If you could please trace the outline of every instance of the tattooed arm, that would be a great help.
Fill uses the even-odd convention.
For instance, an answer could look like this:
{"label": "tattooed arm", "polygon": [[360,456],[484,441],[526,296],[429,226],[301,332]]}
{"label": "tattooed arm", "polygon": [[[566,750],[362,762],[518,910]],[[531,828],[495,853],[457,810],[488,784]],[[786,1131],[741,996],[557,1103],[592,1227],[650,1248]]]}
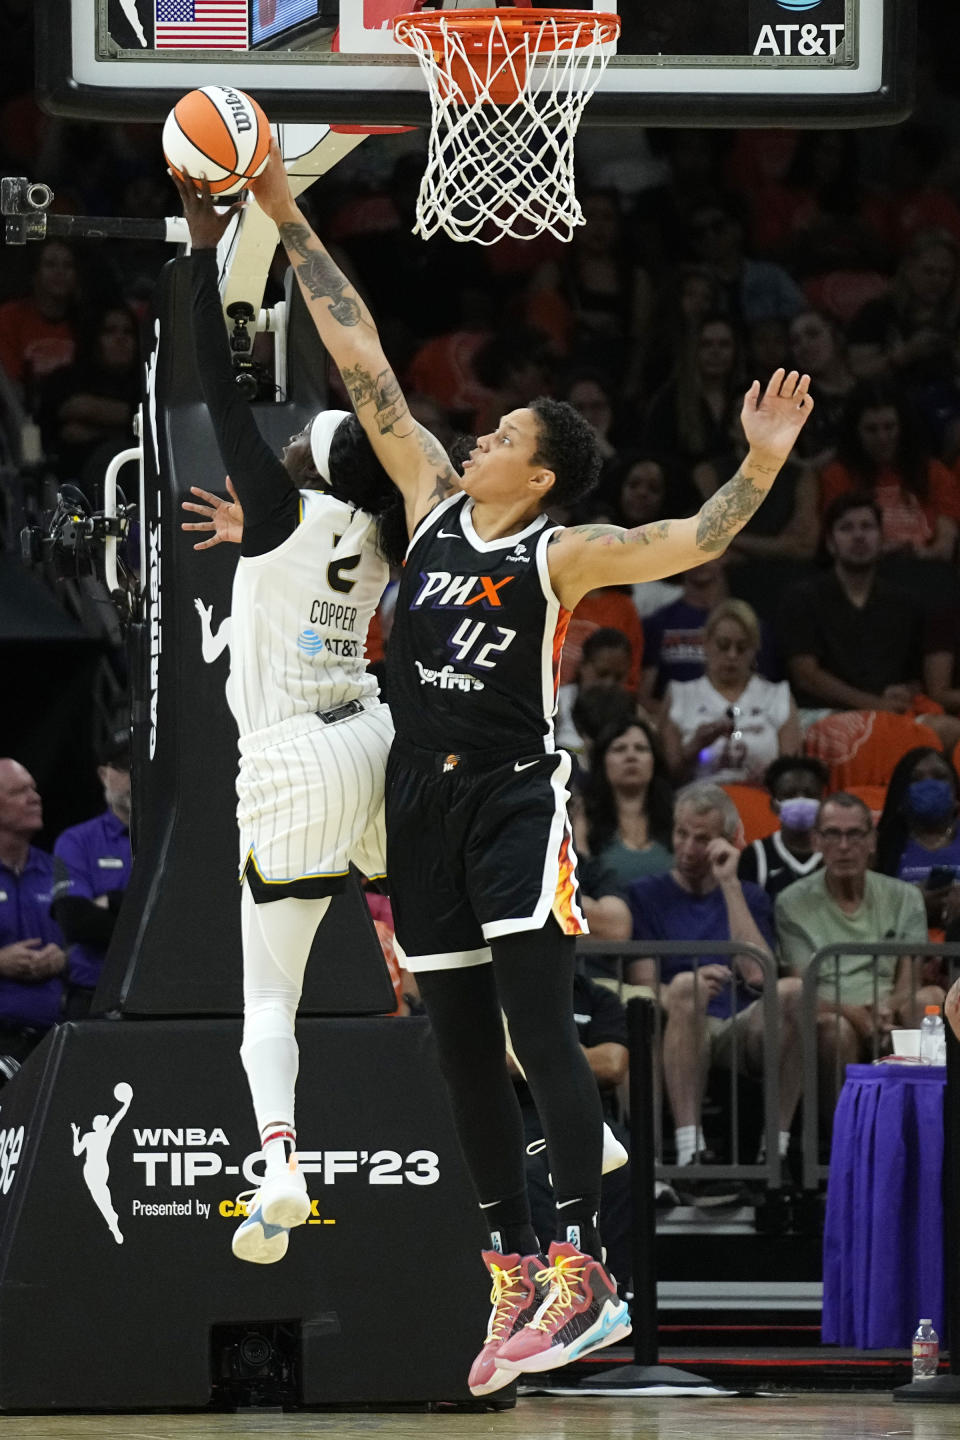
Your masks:
{"label": "tattooed arm", "polygon": [[763,502],[814,405],[808,393],[809,376],[777,370],[762,395],[757,381],[746,394],[740,418],[750,449],[735,475],[705,501],[698,513],[686,519],[663,521],[630,529],[604,524],[574,526],[559,532],[548,551],[551,580],[561,603],[570,610],[592,588],[663,578],[687,570],[722,552]]}
{"label": "tattooed arm", "polygon": [[384,468],[404,496],[409,530],[440,500],[459,489],[459,479],[440,443],[413,419],[398,381],[383,351],[378,332],[367,305],[306,222],[293,197],[278,147],[274,140],[266,170],[251,186],[259,205],[277,225],[292,268],[321,340],[338,368],[358,416]]}

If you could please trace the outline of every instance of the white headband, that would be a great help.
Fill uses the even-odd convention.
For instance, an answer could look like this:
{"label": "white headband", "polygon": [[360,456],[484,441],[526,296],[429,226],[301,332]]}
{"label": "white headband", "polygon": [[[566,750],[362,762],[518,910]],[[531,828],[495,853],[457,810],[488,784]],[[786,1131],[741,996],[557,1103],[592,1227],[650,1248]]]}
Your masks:
{"label": "white headband", "polygon": [[348,418],[352,412],[340,410],[327,410],[317,414],[310,427],[310,445],[313,462],[318,473],[326,483],[330,484],[329,461],[329,453],[334,433],[344,419]]}

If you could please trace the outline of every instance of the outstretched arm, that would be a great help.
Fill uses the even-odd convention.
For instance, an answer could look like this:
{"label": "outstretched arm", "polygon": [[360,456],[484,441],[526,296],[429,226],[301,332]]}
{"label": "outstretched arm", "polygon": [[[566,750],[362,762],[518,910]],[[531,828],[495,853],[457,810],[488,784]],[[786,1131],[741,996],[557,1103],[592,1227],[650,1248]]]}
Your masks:
{"label": "outstretched arm", "polygon": [[190,492],[198,500],[181,502],[181,508],[185,511],[202,516],[203,520],[181,522],[181,529],[186,532],[214,532],[206,539],[195,543],[193,549],[204,550],[222,543],[241,543],[243,538],[244,514],[231,479],[228,475],[225,482],[231,500],[227,500],[197,486],[190,486]]}
{"label": "outstretched arm", "polygon": [[247,520],[241,539],[243,555],[254,556],[269,552],[292,534],[299,522],[299,497],[295,481],[260,433],[249,403],[237,388],[218,291],[216,247],[239,204],[222,211],[214,205],[205,179],[199,192],[190,178],[184,181],[174,176],[190,231],[193,253],[191,258],[192,328],[200,384],[224,468],[232,478],[231,493],[242,501]]}
{"label": "outstretched arm", "polygon": [[707,499],[695,516],[679,520],[667,520],[630,529],[602,524],[570,527],[560,532],[549,550],[551,580],[562,604],[570,610],[591,588],[663,578],[687,570],[723,552],[764,500],[814,405],[808,391],[809,376],[777,369],[763,393],[755,381],[746,394],[740,417],[750,449],[735,475]]}
{"label": "outstretched arm", "polygon": [[132,1093],[121,1102],[119,1107],[115,1114],[109,1122],[106,1128],[109,1135],[113,1134],[129,1109],[132,1102]]}
{"label": "outstretched arm", "polygon": [[266,171],[250,186],[260,207],[274,220],[304,298],[323,343],[337,365],[358,416],[384,468],[404,496],[409,530],[441,499],[459,489],[459,480],[442,446],[413,419],[398,381],[383,351],[376,325],[362,298],[331,257],[304,218],[293,197],[278,146],[273,141]]}

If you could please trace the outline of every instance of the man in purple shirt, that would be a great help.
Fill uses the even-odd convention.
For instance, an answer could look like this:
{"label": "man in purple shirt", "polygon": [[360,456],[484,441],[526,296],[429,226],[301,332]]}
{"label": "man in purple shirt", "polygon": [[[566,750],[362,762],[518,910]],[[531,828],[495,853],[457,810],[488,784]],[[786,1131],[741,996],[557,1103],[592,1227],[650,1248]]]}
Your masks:
{"label": "man in purple shirt", "polygon": [[[732,968],[730,957],[710,953],[710,941],[741,941],[773,954],[776,947],[771,900],[761,888],[737,878],[738,850],[732,842],[742,826],[738,812],[726,792],[717,785],[700,781],[683,788],[676,796],[672,842],[674,865],[670,872],[634,881],[611,924],[614,939],[702,941],[695,970],[692,957],[664,957],[660,962],[660,1003],[665,1013],[662,1050],[665,1083],[674,1119],[678,1165],[709,1161],[701,1130],[703,1077],[710,1062],[729,1066],[736,1055],[738,1067],[754,1073],[762,1073],[764,1014],[758,998],[763,986],[763,971],[756,960],[744,954]],[[795,978],[776,983],[780,1015],[779,1116],[781,1155],[785,1154],[802,1081],[799,1017],[800,985]],[[676,1187],[701,1206],[729,1203],[737,1198],[736,1186],[713,1181]],[[654,985],[657,963],[651,959],[634,959],[627,969],[630,983]]]}
{"label": "man in purple shirt", "polygon": [[61,1015],[63,988],[61,976],[65,965],[63,937],[50,912],[53,884],[53,857],[29,843],[42,828],[42,803],[33,778],[23,765],[11,758],[0,759],[0,1058],[21,1062]]}
{"label": "man in purple shirt", "polygon": [[55,875],[53,914],[60,925],[69,948],[67,966],[66,1019],[80,1019],[88,1014],[131,871],[130,818],[130,761],[129,740],[125,732],[110,738],[101,751],[98,776],[103,787],[106,808],[100,815],[63,831],[54,845]]}

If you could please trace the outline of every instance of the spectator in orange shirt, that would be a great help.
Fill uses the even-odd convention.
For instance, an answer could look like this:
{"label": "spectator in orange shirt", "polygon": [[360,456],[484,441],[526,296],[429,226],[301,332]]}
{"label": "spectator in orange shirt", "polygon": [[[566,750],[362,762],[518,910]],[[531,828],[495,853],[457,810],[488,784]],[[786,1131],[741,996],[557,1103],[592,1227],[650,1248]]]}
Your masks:
{"label": "spectator in orange shirt", "polygon": [[75,354],[76,331],[77,273],[73,252],[67,244],[59,240],[49,240],[38,250],[30,295],[0,304],[0,363],[10,380],[25,393],[57,368],[71,363]]}
{"label": "spectator in orange shirt", "polygon": [[413,355],[406,375],[409,386],[434,400],[437,404],[457,418],[459,424],[469,427],[476,412],[490,403],[490,389],[478,379],[474,365],[475,355],[492,336],[489,301],[484,291],[465,284],[459,291],[460,319],[454,327],[426,340]]}
{"label": "spectator in orange shirt", "polygon": [[586,639],[600,629],[614,629],[620,631],[626,638],[630,648],[630,661],[625,681],[626,688],[635,692],[639,687],[644,646],[643,625],[633,603],[631,586],[609,586],[589,592],[574,609],[567,630],[560,673],[560,685],[571,683],[581,666],[581,657]]}
{"label": "spectator in orange shirt", "polygon": [[946,466],[928,453],[911,407],[900,389],[882,382],[864,382],[854,390],[846,407],[836,460],[825,468],[820,477],[820,506],[822,514],[838,496],[847,492],[870,492],[881,513],[883,553],[904,552],[925,560],[952,561],[955,550],[960,516],[960,486]]}

